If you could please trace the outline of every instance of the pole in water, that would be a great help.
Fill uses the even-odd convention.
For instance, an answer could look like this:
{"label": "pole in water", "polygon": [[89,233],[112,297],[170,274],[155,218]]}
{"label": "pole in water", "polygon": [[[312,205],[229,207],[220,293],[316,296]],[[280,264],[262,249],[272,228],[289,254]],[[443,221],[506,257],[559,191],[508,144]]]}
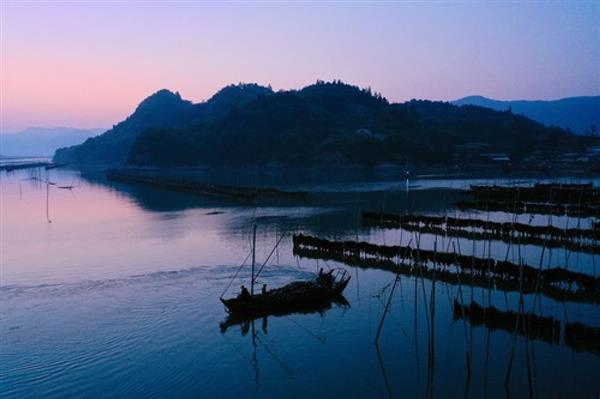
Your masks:
{"label": "pole in water", "polygon": [[384,310],[384,312],[381,319],[376,333],[375,342],[376,346],[378,343],[380,334],[391,302],[396,286],[399,280],[400,276],[401,275],[397,274],[389,296],[386,304]]}
{"label": "pole in water", "polygon": [[257,227],[255,223],[253,226],[253,234],[252,255],[252,259],[251,280],[251,295],[255,294],[254,293],[254,287],[255,279],[254,275],[255,265],[255,259],[256,239],[256,231]]}
{"label": "pole in water", "polygon": [[51,221],[49,217],[49,181],[47,181],[46,188],[46,210],[47,222],[50,223],[51,223]]}

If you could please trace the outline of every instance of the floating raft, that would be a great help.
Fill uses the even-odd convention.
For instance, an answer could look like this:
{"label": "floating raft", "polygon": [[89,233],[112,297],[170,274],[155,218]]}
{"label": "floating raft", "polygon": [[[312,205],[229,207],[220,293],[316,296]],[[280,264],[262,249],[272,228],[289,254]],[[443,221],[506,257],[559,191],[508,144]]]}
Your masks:
{"label": "floating raft", "polygon": [[[467,255],[412,248],[408,246],[389,246],[353,241],[332,241],[304,235],[294,235],[294,255],[322,259],[330,259],[366,267],[376,267],[391,271],[428,278],[433,277],[433,273],[437,273],[439,279],[445,279],[451,283],[458,284],[462,281],[476,284],[488,288],[494,288],[507,291],[517,291],[521,289],[525,292],[532,293],[538,290],[544,294],[557,300],[566,300],[595,303],[600,302],[600,278],[559,268],[544,269],[540,270],[531,266],[516,264],[508,261],[480,258]],[[415,263],[409,266],[394,262],[393,259],[409,259]],[[456,266],[456,271],[447,270],[450,265]]]}
{"label": "floating raft", "polygon": [[537,184],[525,187],[489,186],[472,185],[466,192],[473,200],[460,201],[456,204],[459,209],[474,209],[488,211],[499,211],[520,214],[544,214],[561,216],[586,217],[600,217],[600,189],[595,187],[591,183],[581,184],[566,184],[552,183],[550,184]]}
{"label": "floating raft", "polygon": [[436,225],[436,226],[445,225],[448,227],[463,228],[474,228],[502,234],[518,233],[522,236],[539,236],[556,238],[583,239],[600,239],[600,229],[596,228],[587,229],[579,228],[560,228],[553,226],[535,226],[523,223],[503,222],[497,222],[479,219],[465,218],[457,218],[445,216],[403,215],[384,213],[376,213],[363,211],[362,216],[364,220],[386,227],[401,227],[408,224],[429,226]]}
{"label": "floating raft", "polygon": [[455,299],[453,309],[453,316],[455,321],[461,319],[468,319],[474,326],[483,325],[492,330],[502,330],[510,332],[515,331],[515,326],[518,334],[545,341],[549,343],[560,344],[560,321],[551,317],[538,316],[532,313],[525,313],[521,314],[517,312],[507,311],[501,311],[492,306],[488,307],[483,307],[473,301],[468,305],[462,305]]}
{"label": "floating raft", "polygon": [[[528,224],[507,222],[503,223],[477,219],[414,215],[400,215],[362,211],[362,219],[365,224],[391,228],[402,228],[406,230],[443,236],[460,237],[478,240],[497,240],[509,243],[520,242],[518,243],[552,247],[562,247],[575,251],[595,254],[600,252],[600,245],[596,242],[600,237],[600,230],[595,227],[590,229],[574,228],[563,229],[553,226],[533,226]],[[588,242],[576,242],[587,238]]]}
{"label": "floating raft", "polygon": [[305,192],[291,192],[270,188],[261,188],[239,187],[194,181],[190,180],[169,178],[117,170],[112,170],[107,173],[108,180],[127,183],[140,184],[200,195],[204,195],[215,196],[248,203],[253,203],[261,196],[283,198],[302,201],[307,199],[308,194]]}
{"label": "floating raft", "polygon": [[522,187],[492,186],[482,186],[472,185],[467,193],[480,200],[509,201],[518,201],[543,203],[597,206],[600,201],[600,189],[596,188],[590,183],[586,184],[535,184],[534,186]]}
{"label": "floating raft", "polygon": [[593,185],[592,181],[587,183],[535,183],[534,186],[535,188],[558,189],[572,189],[576,190],[587,189],[593,189]]}
{"label": "floating raft", "polygon": [[[453,320],[467,319],[475,326],[483,325],[491,330],[503,330],[510,333],[515,332],[533,339],[541,340],[553,344],[560,344],[561,332],[561,322],[557,318],[538,316],[532,313],[521,313],[509,311],[502,311],[492,306],[484,307],[474,302],[467,305],[462,305],[455,299],[453,309]],[[565,323],[563,335],[564,339],[564,344],[574,350],[594,353],[600,356],[600,328],[587,326],[579,322]]]}
{"label": "floating raft", "polygon": [[564,339],[566,344],[577,351],[590,351],[600,356],[600,328],[586,326],[578,322],[568,323],[567,324],[564,331]]}
{"label": "floating raft", "polygon": [[600,207],[587,205],[568,205],[548,203],[539,203],[516,201],[511,202],[507,201],[483,200],[475,201],[460,201],[456,203],[456,207],[460,209],[474,209],[484,211],[495,211],[512,213],[517,214],[536,214],[562,216],[581,217],[600,217]]}
{"label": "floating raft", "polygon": [[48,162],[31,162],[27,163],[23,163],[6,165],[0,165],[0,170],[4,170],[8,172],[15,170],[24,169],[34,168],[45,167],[51,166],[52,164]]}

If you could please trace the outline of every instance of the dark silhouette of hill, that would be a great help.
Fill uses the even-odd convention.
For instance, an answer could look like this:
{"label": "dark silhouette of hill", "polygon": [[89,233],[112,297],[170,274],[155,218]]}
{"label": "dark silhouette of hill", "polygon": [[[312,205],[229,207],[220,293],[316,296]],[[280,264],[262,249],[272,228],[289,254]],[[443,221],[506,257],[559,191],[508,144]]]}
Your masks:
{"label": "dark silhouette of hill", "polygon": [[270,89],[255,85],[232,85],[224,88],[206,102],[197,104],[182,99],[180,95],[165,89],[160,90],[143,100],[138,106],[132,115],[112,128],[102,135],[89,139],[82,144],[57,150],[53,159],[57,162],[66,162],[84,164],[123,164],[127,159],[131,147],[140,134],[148,128],[176,128],[183,127],[191,123],[198,123],[220,117],[226,113],[263,93],[272,93]]}
{"label": "dark silhouette of hill", "polygon": [[476,105],[493,109],[495,110],[504,111],[510,108],[513,113],[522,114],[547,126],[556,126],[568,129],[577,134],[582,135],[589,134],[591,125],[595,125],[596,129],[600,130],[600,96],[577,97],[573,97],[550,101],[544,101],[540,100],[534,101],[521,100],[507,101],[496,100],[480,96],[469,96],[452,102],[456,105]]}
{"label": "dark silhouette of hill", "polygon": [[391,104],[379,94],[340,82],[319,82],[299,90],[273,92],[268,88],[252,85],[227,86],[205,103],[194,105],[167,91],[161,91],[145,100],[128,119],[101,136],[82,145],[58,151],[55,160],[90,163],[100,160],[146,166],[223,165],[267,165],[276,164],[300,166],[327,165],[372,165],[389,162],[399,164],[410,162],[421,164],[447,164],[455,160],[457,146],[469,143],[483,143],[495,151],[504,152],[517,160],[535,151],[551,152],[581,149],[589,139],[575,136],[562,129],[546,127],[525,117],[507,111],[501,112],[478,106],[456,106],[449,103],[413,100],[405,103]]}

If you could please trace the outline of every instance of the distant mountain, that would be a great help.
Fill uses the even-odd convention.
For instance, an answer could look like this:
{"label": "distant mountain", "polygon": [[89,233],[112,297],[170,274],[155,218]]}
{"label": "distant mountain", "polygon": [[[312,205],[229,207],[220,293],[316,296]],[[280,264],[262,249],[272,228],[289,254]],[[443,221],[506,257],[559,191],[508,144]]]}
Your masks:
{"label": "distant mountain", "polygon": [[29,128],[17,133],[7,134],[0,135],[0,154],[3,156],[52,156],[57,149],[61,147],[81,144],[87,139],[98,135],[107,129],[79,129],[71,128],[57,127],[55,128]]}
{"label": "distant mountain", "polygon": [[573,97],[550,101],[544,101],[538,100],[534,101],[524,100],[506,101],[496,100],[480,96],[470,96],[451,102],[456,105],[475,105],[489,108],[500,111],[504,111],[510,108],[513,113],[524,115],[547,126],[556,126],[571,130],[573,133],[581,135],[588,134],[590,128],[593,124],[600,132],[600,96],[578,97]]}
{"label": "distant mountain", "polygon": [[203,103],[194,104],[167,90],[162,90],[144,100],[132,115],[109,131],[78,146],[57,150],[54,160],[86,164],[101,163],[115,165],[164,166],[213,165],[374,165],[384,163],[451,164],[461,161],[464,149],[480,148],[482,153],[503,153],[518,161],[531,153],[546,154],[584,149],[592,139],[575,136],[558,127],[547,127],[515,112],[499,111],[477,106],[457,106],[450,103],[414,100],[404,103],[391,104],[379,94],[337,81],[316,83],[300,90],[278,91],[252,84],[228,86]]}
{"label": "distant mountain", "polygon": [[233,109],[263,94],[273,93],[271,89],[253,84],[241,85],[226,86],[206,102],[197,104],[182,99],[179,93],[174,93],[165,89],[160,90],[148,97],[140,103],[132,115],[103,134],[87,141],[81,145],[59,149],[56,153],[54,159],[58,162],[71,162],[85,164],[122,164],[126,162],[131,147],[139,135],[147,128],[178,128],[211,120],[219,117]]}

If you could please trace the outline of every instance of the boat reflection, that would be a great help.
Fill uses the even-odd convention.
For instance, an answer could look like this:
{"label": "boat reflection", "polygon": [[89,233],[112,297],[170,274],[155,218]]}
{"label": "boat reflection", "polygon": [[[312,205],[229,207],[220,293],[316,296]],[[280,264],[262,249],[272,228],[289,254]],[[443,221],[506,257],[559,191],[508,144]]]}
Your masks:
{"label": "boat reflection", "polygon": [[[230,313],[224,321],[219,324],[222,335],[242,357],[248,360],[254,372],[254,378],[257,392],[260,388],[260,374],[259,359],[257,350],[260,344],[266,354],[287,374],[292,378],[296,373],[284,359],[273,350],[267,343],[268,341],[264,339],[268,332],[268,317],[286,317],[300,328],[303,329],[322,343],[326,340],[318,336],[307,327],[302,325],[301,323],[289,317],[295,314],[308,314],[319,313],[323,318],[327,311],[331,309],[334,305],[346,309],[350,307],[349,302],[341,295],[319,306],[309,306],[299,309],[297,308],[293,311],[275,311],[268,314],[260,314]],[[251,333],[252,352],[251,356],[245,355],[242,349],[237,345],[225,334],[229,328],[240,325],[241,336],[247,336],[250,331]],[[260,318],[261,326],[261,331],[257,330],[256,323]],[[261,340],[260,332],[264,336]]]}

